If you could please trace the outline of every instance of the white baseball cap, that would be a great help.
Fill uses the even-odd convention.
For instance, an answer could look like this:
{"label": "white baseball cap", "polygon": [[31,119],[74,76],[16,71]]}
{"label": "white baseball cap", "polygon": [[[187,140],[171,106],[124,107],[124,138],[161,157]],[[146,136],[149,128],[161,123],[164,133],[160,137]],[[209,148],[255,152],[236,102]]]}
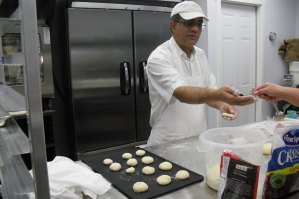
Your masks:
{"label": "white baseball cap", "polygon": [[171,16],[172,17],[177,14],[179,14],[183,19],[188,20],[196,18],[201,17],[207,20],[207,21],[210,19],[208,19],[199,5],[193,1],[184,1],[179,3],[172,9]]}

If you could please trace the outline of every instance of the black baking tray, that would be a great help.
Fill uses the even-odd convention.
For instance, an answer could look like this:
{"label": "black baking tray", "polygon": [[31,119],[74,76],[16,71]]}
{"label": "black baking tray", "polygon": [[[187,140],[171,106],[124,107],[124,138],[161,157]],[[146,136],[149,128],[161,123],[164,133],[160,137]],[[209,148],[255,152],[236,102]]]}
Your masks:
{"label": "black baking tray", "polygon": [[[146,175],[142,174],[141,170],[145,165],[141,162],[142,157],[136,156],[135,152],[142,148],[136,147],[125,147],[117,150],[102,152],[87,158],[83,160],[87,165],[91,167],[94,171],[99,173],[105,177],[109,181],[121,192],[129,198],[140,199],[153,198],[173,191],[187,186],[195,183],[203,181],[204,177],[201,175],[163,158],[144,149],[141,149],[146,152],[144,156],[150,156],[154,158],[154,163],[147,166],[153,166],[155,169],[155,173],[152,175]],[[135,168],[135,173],[131,174],[128,174],[125,172],[128,167],[126,163],[127,161],[122,158],[122,154],[127,152],[130,153],[134,156],[132,157],[137,159],[138,164]],[[110,171],[109,166],[103,164],[103,159],[109,158],[116,162],[120,163],[122,167],[120,171],[116,172]],[[135,193],[132,188],[134,183],[140,181],[142,181],[148,184],[149,188],[148,191],[141,193]],[[170,184],[162,186],[157,184],[156,180],[159,176],[164,174],[171,176],[172,180]],[[189,171],[190,177],[184,180],[179,180],[175,179],[176,172],[183,169]],[[159,164],[164,161],[168,161],[172,163],[173,167],[170,171],[164,171],[159,169]]]}

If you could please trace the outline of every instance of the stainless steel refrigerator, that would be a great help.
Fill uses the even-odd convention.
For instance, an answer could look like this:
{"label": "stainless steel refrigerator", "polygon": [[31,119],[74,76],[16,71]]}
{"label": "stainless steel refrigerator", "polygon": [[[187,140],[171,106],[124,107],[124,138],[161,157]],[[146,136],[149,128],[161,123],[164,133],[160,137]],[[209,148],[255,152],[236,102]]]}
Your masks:
{"label": "stainless steel refrigerator", "polygon": [[147,79],[145,70],[147,58],[150,54],[157,46],[170,38],[171,34],[169,27],[170,15],[170,8],[156,9],[154,8],[142,10],[133,6],[125,9],[107,8],[99,8],[95,9],[85,8],[68,8],[68,34],[73,111],[76,148],[78,155],[98,150],[146,141],[149,137],[150,131],[149,119],[150,113],[150,106],[148,94]]}

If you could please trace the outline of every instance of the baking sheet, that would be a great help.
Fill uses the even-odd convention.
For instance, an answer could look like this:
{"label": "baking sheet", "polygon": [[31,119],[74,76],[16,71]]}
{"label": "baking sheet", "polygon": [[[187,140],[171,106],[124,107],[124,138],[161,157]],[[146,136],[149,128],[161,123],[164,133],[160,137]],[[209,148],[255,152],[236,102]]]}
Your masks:
{"label": "baking sheet", "polygon": [[[99,153],[89,157],[83,160],[86,164],[90,166],[94,171],[99,173],[112,183],[117,189],[125,195],[130,198],[142,199],[149,198],[153,198],[173,191],[192,184],[194,183],[203,181],[203,176],[183,167],[150,152],[143,149],[146,152],[144,156],[140,157],[136,156],[136,151],[142,148],[138,147],[128,147],[115,150]],[[128,174],[125,172],[128,167],[126,163],[128,161],[121,158],[123,153],[130,153],[134,156],[132,157],[137,159],[138,163],[133,174]],[[103,159],[109,158],[116,162],[120,163],[122,167],[120,171],[116,172],[110,171],[109,166],[103,164]],[[140,181],[142,181],[148,184],[149,188],[148,191],[141,193],[135,193],[132,188],[134,183]],[[163,186],[156,183],[156,179],[161,175],[167,175],[171,176],[171,183]],[[183,169],[189,171],[190,177],[184,180],[179,180],[175,179],[176,172]],[[159,164],[165,161],[168,161],[172,163],[173,168],[169,171],[164,171],[159,169]],[[145,166],[151,166],[155,168],[155,173],[152,175],[148,175],[142,174],[141,170]],[[154,163],[147,165],[143,164],[141,160],[145,156],[150,156],[154,158]]]}

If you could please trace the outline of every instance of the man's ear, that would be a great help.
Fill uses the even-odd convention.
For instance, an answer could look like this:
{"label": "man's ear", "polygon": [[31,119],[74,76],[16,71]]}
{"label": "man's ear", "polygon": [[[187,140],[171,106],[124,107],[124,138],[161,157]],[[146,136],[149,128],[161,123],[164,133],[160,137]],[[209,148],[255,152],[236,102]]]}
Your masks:
{"label": "man's ear", "polygon": [[169,27],[171,31],[172,33],[175,27],[176,22],[175,21],[171,21],[169,24]]}

